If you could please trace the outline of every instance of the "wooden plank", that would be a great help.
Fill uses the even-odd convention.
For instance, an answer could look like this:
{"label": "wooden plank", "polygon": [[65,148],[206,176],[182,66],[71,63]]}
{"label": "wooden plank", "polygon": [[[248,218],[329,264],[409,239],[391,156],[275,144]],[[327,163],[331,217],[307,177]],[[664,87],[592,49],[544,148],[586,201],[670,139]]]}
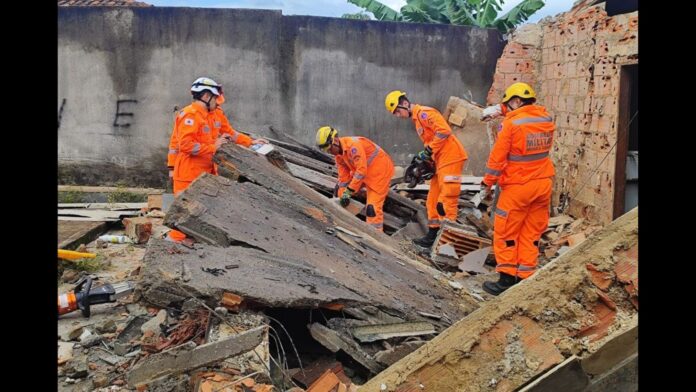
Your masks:
{"label": "wooden plank", "polygon": [[554,392],[558,391],[571,392],[581,392],[586,388],[589,383],[589,378],[583,370],[578,357],[573,354],[563,362],[559,364],[541,376],[519,390],[519,392]]}
{"label": "wooden plank", "polygon": [[91,186],[60,185],[58,185],[58,192],[75,192],[98,193],[126,192],[140,194],[160,194],[164,193],[164,189],[148,188],[113,187]]}
{"label": "wooden plank", "polygon": [[[628,146],[629,125],[630,121],[631,81],[630,75],[628,70],[630,66],[622,66],[620,69],[618,107],[618,111],[616,133],[616,152],[614,156],[615,161],[615,165],[613,181],[614,185],[612,218],[615,219],[624,213],[625,201],[626,173],[626,165]],[[585,182],[585,178],[580,179],[576,179],[576,187]],[[574,189],[573,192],[578,192]]]}
{"label": "wooden plank", "polygon": [[351,328],[351,332],[356,339],[362,343],[389,339],[395,337],[401,337],[427,335],[436,333],[434,326],[427,322],[413,322],[409,323],[386,324],[362,326]]}
{"label": "wooden plank", "polygon": [[126,217],[135,216],[139,216],[139,211],[128,210],[118,211],[97,210],[79,209],[58,209],[58,220],[93,221],[119,221]]}
{"label": "wooden plank", "polygon": [[331,164],[316,160],[306,156],[281,148],[277,148],[278,151],[288,163],[292,163],[315,171],[324,174],[324,175],[337,176],[337,170],[334,163]]}
{"label": "wooden plank", "polygon": [[58,248],[71,250],[75,249],[81,244],[86,244],[94,240],[100,235],[106,232],[109,229],[107,223],[102,221],[94,222],[66,221],[58,221]]}
{"label": "wooden plank", "polygon": [[140,210],[144,208],[148,207],[148,203],[58,203],[58,209],[100,209],[112,211],[125,210]]}
{"label": "wooden plank", "polygon": [[336,184],[336,179],[330,176],[290,162],[288,162],[287,165],[291,174],[295,177],[300,179],[314,188],[325,193],[333,193],[333,190]]}
{"label": "wooden plank", "polygon": [[286,132],[275,128],[269,125],[269,129],[274,135],[288,142],[284,142],[279,140],[274,141],[279,145],[281,145],[285,148],[294,151],[303,155],[307,155],[317,160],[332,164],[334,161],[332,156],[317,149],[312,146],[309,146],[296,139]]}
{"label": "wooden plank", "polygon": [[168,377],[219,361],[245,352],[254,349],[262,342],[267,326],[260,326],[222,340],[209,343],[193,348],[189,345],[179,346],[171,350],[151,355],[134,366],[127,374],[127,383],[132,387],[152,381],[162,377]]}
{"label": "wooden plank", "polygon": [[[409,188],[407,184],[401,184],[396,185],[395,190],[399,191],[414,192],[428,192],[430,188],[430,184],[418,184],[413,188]],[[460,187],[461,191],[467,191],[476,192],[481,190],[481,186],[477,184],[462,184]]]}
{"label": "wooden plank", "polygon": [[593,376],[599,375],[608,371],[633,354],[637,353],[638,345],[638,328],[636,324],[630,329],[614,337],[605,344],[599,349],[581,361],[583,369],[589,374]]}
{"label": "wooden plank", "polygon": [[314,323],[309,326],[310,333],[312,337],[332,352],[342,351],[351,357],[375,375],[384,369],[384,365],[378,363],[368,354],[351,338],[345,338],[337,332],[319,323]]}

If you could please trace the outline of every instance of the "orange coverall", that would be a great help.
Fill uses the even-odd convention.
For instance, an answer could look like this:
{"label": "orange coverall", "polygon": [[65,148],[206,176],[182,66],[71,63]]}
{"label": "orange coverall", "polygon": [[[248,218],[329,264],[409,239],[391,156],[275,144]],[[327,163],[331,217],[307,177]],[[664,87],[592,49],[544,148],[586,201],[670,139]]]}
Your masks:
{"label": "orange coverall", "polygon": [[[168,166],[172,166],[172,159],[174,163],[173,190],[176,197],[184,190],[201,174],[206,172],[217,175],[217,170],[212,158],[215,152],[215,140],[222,134],[228,134],[233,142],[249,147],[253,140],[248,136],[240,133],[232,128],[222,109],[218,107],[210,113],[204,108],[192,104],[181,110],[176,119],[170,142],[168,156]],[[172,229],[169,233],[170,238],[179,241],[186,238],[185,234]]]}
{"label": "orange coverall", "polygon": [[537,105],[527,105],[506,113],[495,143],[489,157],[483,182],[490,187],[497,182],[501,191],[495,211],[494,226],[494,250],[497,266],[495,271],[524,279],[536,272],[539,240],[548,225],[554,167],[548,154],[552,146],[555,127],[551,117],[544,107]]}
{"label": "orange coverall", "polygon": [[468,156],[460,141],[454,136],[448,123],[436,109],[414,104],[412,108],[412,119],[418,134],[425,146],[429,146],[432,150],[432,158],[436,166],[436,174],[432,177],[426,203],[428,219],[428,226],[432,228],[439,228],[442,220],[446,218],[451,221],[456,221],[457,217],[459,198],[461,187],[461,173]]}
{"label": "orange coverall", "polygon": [[391,158],[381,147],[365,137],[340,137],[339,139],[343,150],[341,155],[336,155],[335,159],[338,171],[338,196],[342,195],[346,186],[357,193],[364,183],[367,189],[366,222],[379,231],[383,231],[383,205],[389,191],[390,181],[394,173],[394,166]]}

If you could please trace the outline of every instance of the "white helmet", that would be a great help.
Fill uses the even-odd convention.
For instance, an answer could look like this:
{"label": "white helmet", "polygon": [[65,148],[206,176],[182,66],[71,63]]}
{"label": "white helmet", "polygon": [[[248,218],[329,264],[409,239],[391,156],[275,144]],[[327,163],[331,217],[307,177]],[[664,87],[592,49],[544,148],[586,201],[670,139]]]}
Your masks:
{"label": "white helmet", "polygon": [[194,93],[205,91],[210,91],[213,95],[217,96],[221,96],[223,94],[222,90],[222,86],[213,80],[209,78],[205,77],[200,77],[194,81],[191,87],[191,92]]}

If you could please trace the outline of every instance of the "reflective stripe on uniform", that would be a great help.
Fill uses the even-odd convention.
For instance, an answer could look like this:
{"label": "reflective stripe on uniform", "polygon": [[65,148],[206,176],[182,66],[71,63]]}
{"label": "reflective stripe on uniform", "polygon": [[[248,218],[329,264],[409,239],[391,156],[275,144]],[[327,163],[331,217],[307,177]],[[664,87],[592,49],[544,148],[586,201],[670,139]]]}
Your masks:
{"label": "reflective stripe on uniform", "polygon": [[375,145],[376,147],[375,151],[373,152],[367,160],[367,165],[369,166],[373,160],[374,160],[381,149],[379,146]]}
{"label": "reflective stripe on uniform", "polygon": [[520,265],[519,267],[518,265],[518,270],[521,271],[532,271],[538,269],[534,266],[530,266]]}
{"label": "reflective stripe on uniform", "polygon": [[501,172],[500,170],[495,170],[488,167],[485,168],[485,173],[488,174],[495,175],[493,176],[498,176],[502,173]]}
{"label": "reflective stripe on uniform", "polygon": [[548,157],[549,153],[550,152],[545,152],[541,153],[528,155],[518,155],[510,154],[508,155],[508,159],[509,161],[518,162],[526,162],[538,160]]}
{"label": "reflective stripe on uniform", "polygon": [[508,212],[499,208],[496,208],[495,211],[495,213],[503,217],[507,217],[508,213]]}
{"label": "reflective stripe on uniform", "polygon": [[550,117],[524,117],[526,118],[516,119],[511,122],[515,125],[520,125],[530,123],[552,122],[554,120]]}
{"label": "reflective stripe on uniform", "polygon": [[200,150],[200,143],[195,143],[192,150],[191,155],[197,155]]}

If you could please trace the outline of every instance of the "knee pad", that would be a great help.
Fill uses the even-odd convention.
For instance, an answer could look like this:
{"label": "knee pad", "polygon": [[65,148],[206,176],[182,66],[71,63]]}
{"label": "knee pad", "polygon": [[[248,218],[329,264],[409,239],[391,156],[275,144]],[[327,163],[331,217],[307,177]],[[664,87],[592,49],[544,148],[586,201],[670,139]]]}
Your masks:
{"label": "knee pad", "polygon": [[445,206],[441,203],[443,202],[438,202],[436,207],[437,211],[440,216],[444,216],[446,215],[444,207]]}
{"label": "knee pad", "polygon": [[368,204],[366,210],[366,216],[369,217],[375,217],[376,215],[376,213],[373,205],[372,204]]}

